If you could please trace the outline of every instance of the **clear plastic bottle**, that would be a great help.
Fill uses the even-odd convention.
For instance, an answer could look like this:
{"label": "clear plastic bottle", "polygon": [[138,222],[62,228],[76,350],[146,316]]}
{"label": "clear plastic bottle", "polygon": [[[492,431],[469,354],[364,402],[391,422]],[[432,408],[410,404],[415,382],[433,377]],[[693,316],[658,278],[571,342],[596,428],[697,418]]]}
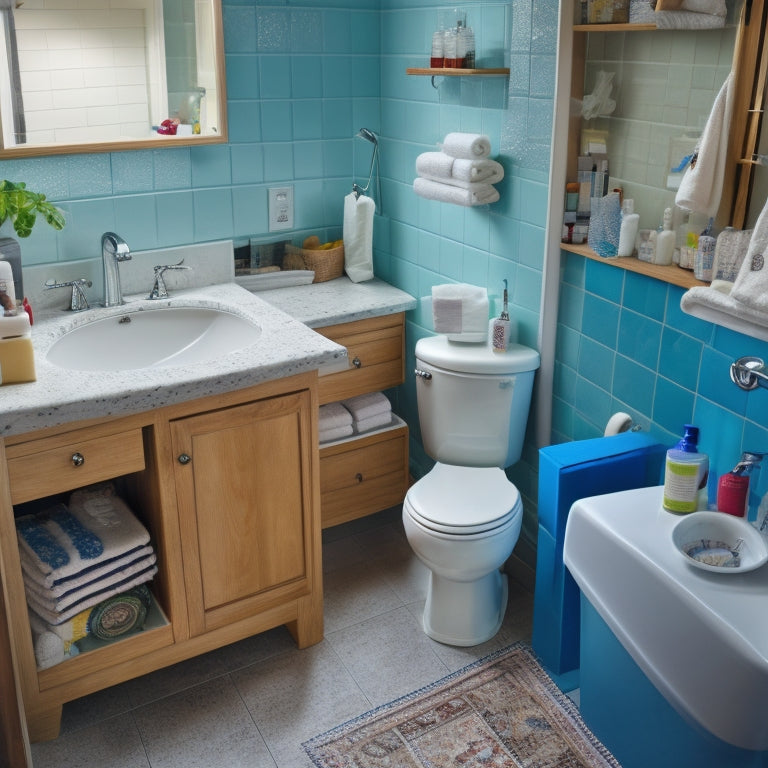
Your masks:
{"label": "clear plastic bottle", "polygon": [[444,65],[444,44],[445,32],[442,28],[437,30],[433,33],[430,60],[430,67],[435,68],[442,68]]}
{"label": "clear plastic bottle", "polygon": [[617,253],[619,257],[629,257],[633,255],[635,248],[635,244],[639,228],[639,214],[634,213],[634,201],[631,199],[624,199],[622,206],[622,213],[619,240],[618,249]]}
{"label": "clear plastic bottle", "polygon": [[655,263],[662,266],[667,266],[673,264],[673,259],[676,240],[676,236],[672,228],[672,208],[667,208],[664,213],[663,220],[663,229],[657,234],[656,244]]}
{"label": "clear plastic bottle", "polygon": [[461,33],[464,38],[464,67],[468,69],[474,69],[476,65],[475,44],[475,38],[474,33],[471,27],[463,27]]}
{"label": "clear plastic bottle", "polygon": [[709,463],[707,455],[698,451],[699,428],[693,425],[685,424],[683,437],[675,446],[667,451],[663,500],[663,505],[668,511],[685,514],[696,511],[698,507],[699,490],[706,485]]}

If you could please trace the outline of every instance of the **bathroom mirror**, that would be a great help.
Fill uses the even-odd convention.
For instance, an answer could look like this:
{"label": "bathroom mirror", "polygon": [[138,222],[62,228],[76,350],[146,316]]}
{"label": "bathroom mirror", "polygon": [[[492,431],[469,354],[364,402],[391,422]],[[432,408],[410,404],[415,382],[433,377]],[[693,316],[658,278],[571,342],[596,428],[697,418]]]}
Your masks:
{"label": "bathroom mirror", "polygon": [[161,147],[222,142],[227,140],[221,0],[61,0],[53,5],[42,0],[6,0],[0,4],[0,126],[2,137],[1,158]]}

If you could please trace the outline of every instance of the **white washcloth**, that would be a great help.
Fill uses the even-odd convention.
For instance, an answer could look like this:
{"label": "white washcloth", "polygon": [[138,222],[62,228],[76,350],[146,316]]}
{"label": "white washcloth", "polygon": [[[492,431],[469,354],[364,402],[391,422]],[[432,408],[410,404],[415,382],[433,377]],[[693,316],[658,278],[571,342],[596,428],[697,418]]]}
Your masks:
{"label": "white washcloth", "polygon": [[[456,182],[494,184],[504,178],[504,168],[498,161],[487,158],[475,159],[462,159],[454,158],[442,152],[428,152],[418,155],[416,162],[416,172],[419,177],[450,183],[452,178]],[[455,184],[459,187],[463,184]]]}
{"label": "white washcloth", "polygon": [[681,308],[687,313],[699,318],[728,328],[764,341],[768,341],[768,313],[752,309],[732,297],[711,287],[694,287],[685,292],[681,298]]}
{"label": "white washcloth", "polygon": [[147,570],[107,587],[102,591],[68,608],[60,613],[50,611],[32,594],[27,594],[27,603],[46,623],[53,625],[57,625],[71,618],[80,612],[101,602],[107,598],[125,591],[133,587],[151,580],[157,572],[157,567],[153,566]]}
{"label": "white washcloth", "polygon": [[486,135],[465,133],[453,132],[446,135],[441,146],[442,152],[455,158],[475,159],[489,156],[491,151],[490,139]]}
{"label": "white washcloth", "polygon": [[375,204],[372,198],[362,195],[358,197],[353,192],[346,196],[344,201],[343,232],[345,271],[352,282],[360,282],[374,278],[372,245]]}
{"label": "white washcloth", "polygon": [[[70,656],[64,651],[64,643],[60,637],[50,630],[43,620],[36,616],[33,611],[28,611],[29,620],[33,641],[35,657],[38,668],[45,669],[60,663]],[[78,651],[77,647],[74,647],[75,655]]]}
{"label": "white washcloth", "polygon": [[768,248],[768,201],[759,216],[750,240],[748,250],[737,276],[731,294],[732,298],[753,310],[768,313],[768,264],[766,264],[766,252]]}
{"label": "white washcloth", "polygon": [[385,426],[389,426],[392,421],[392,416],[391,412],[385,412],[355,422],[355,431],[358,433],[364,433],[371,430]]}
{"label": "white washcloth", "polygon": [[352,414],[339,402],[334,402],[319,407],[319,431],[322,432],[331,429],[351,425],[353,420]]}
{"label": "white washcloth", "polygon": [[324,430],[319,432],[319,442],[322,443],[328,442],[344,438],[353,434],[353,426],[351,422],[350,424]]}
{"label": "white washcloth", "polygon": [[676,195],[676,204],[681,208],[706,214],[709,218],[717,215],[721,197],[730,120],[732,108],[732,73],[729,73],[716,98],[702,136],[698,144],[696,162],[687,168]]}
{"label": "white washcloth", "polygon": [[24,580],[26,596],[53,613],[60,613],[72,606],[80,603],[95,594],[102,594],[104,590],[131,577],[146,571],[156,563],[156,555],[153,553],[148,556],[139,559],[128,565],[120,567],[81,587],[70,591],[63,595],[52,594],[31,580]]}
{"label": "white washcloth", "polygon": [[499,199],[499,193],[492,185],[483,183],[475,184],[470,184],[466,187],[459,187],[425,178],[417,177],[414,181],[414,190],[419,196],[429,199],[468,207],[493,203]]}
{"label": "white washcloth", "polygon": [[436,285],[432,289],[432,306],[434,329],[437,333],[443,333],[451,335],[472,334],[481,334],[484,339],[487,334],[489,304],[487,290],[473,285],[460,283]]}
{"label": "white washcloth", "polygon": [[69,509],[61,503],[41,514],[24,516],[16,519],[17,535],[20,546],[29,557],[29,561],[44,577],[55,580],[72,576],[92,567],[97,566],[149,543],[149,533],[133,514],[123,500],[116,496],[94,496],[78,502],[76,497],[86,491],[79,491],[71,496]]}
{"label": "white washcloth", "polygon": [[662,29],[674,29],[685,30],[708,29],[722,28],[725,24],[725,16],[685,11],[662,11],[655,11],[654,18],[657,28]]}
{"label": "white washcloth", "polygon": [[383,413],[391,413],[391,404],[387,397],[381,392],[374,392],[361,395],[342,401],[343,405],[350,413],[355,421],[364,420]]}

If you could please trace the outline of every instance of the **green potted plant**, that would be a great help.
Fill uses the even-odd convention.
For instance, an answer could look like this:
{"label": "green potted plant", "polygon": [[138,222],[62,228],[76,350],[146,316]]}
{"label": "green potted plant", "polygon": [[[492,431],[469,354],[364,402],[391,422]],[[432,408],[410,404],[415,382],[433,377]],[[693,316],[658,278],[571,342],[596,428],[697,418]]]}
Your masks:
{"label": "green potted plant", "polygon": [[30,235],[35,224],[37,215],[40,214],[50,226],[57,230],[61,230],[65,223],[63,212],[47,200],[45,194],[31,191],[26,189],[26,184],[21,182],[14,183],[4,179],[0,184],[0,227],[9,218],[17,235],[21,238],[25,238]]}

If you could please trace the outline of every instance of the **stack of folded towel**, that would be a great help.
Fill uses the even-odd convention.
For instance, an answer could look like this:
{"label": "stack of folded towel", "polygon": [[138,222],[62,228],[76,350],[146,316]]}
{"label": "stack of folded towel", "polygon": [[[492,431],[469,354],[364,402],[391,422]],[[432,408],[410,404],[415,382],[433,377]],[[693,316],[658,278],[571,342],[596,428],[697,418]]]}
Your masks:
{"label": "stack of folded towel", "polygon": [[667,0],[664,4],[664,10],[657,8],[654,15],[656,26],[661,29],[705,29],[722,28],[725,24],[727,12],[725,0]]}
{"label": "stack of folded towel", "polygon": [[504,179],[504,170],[500,163],[489,158],[491,146],[487,136],[477,134],[449,133],[445,138],[440,151],[422,153],[416,160],[417,177],[414,182],[414,191],[422,197],[465,206],[485,205],[499,200],[499,194],[493,184]]}
{"label": "stack of folded towel", "polygon": [[319,407],[319,442],[322,443],[345,438],[353,434],[353,418],[351,413],[339,402],[333,402]]}
{"label": "stack of folded towel", "polygon": [[110,484],[101,484],[73,492],[67,505],[58,504],[40,513],[20,517],[15,519],[26,598],[34,624],[62,637],[77,633],[72,627],[64,626],[110,598],[121,595],[151,580],[157,571],[156,558],[147,531]]}
{"label": "stack of folded towel", "polygon": [[388,426],[392,420],[392,413],[391,404],[387,397],[381,392],[364,394],[341,402],[352,416],[354,432],[360,434],[384,426]]}
{"label": "stack of folded towel", "polygon": [[487,336],[489,317],[489,301],[486,289],[468,284],[458,283],[456,284],[441,284],[432,287],[432,313],[435,332],[445,334],[449,340],[460,342],[475,342],[484,341]]}

